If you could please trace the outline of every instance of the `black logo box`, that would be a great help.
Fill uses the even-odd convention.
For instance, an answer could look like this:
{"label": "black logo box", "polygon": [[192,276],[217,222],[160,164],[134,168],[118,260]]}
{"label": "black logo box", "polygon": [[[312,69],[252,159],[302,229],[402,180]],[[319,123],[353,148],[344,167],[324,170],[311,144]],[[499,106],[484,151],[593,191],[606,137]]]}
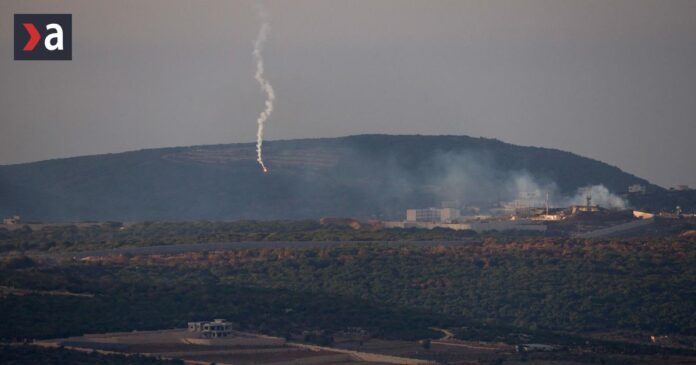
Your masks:
{"label": "black logo box", "polygon": [[[72,60],[72,14],[14,14],[14,60]],[[63,50],[58,50],[50,51],[45,48],[44,43],[46,36],[55,32],[54,30],[47,30],[46,25],[53,23],[61,25],[63,33]],[[24,47],[30,39],[30,35],[24,27],[22,23],[30,23],[34,25],[41,36],[40,41],[32,51],[23,51]]]}

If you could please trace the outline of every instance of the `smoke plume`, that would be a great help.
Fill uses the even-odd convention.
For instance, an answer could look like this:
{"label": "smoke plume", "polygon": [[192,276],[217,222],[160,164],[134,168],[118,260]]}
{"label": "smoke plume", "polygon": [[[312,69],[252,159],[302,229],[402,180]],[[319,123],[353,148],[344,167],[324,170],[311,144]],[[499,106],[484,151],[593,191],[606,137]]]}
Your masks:
{"label": "smoke plume", "polygon": [[[377,186],[374,181],[369,184],[369,200],[373,201],[377,207],[392,205],[399,201],[408,201],[409,207],[437,207],[444,203],[457,207],[480,207],[482,213],[487,213],[488,208],[520,204],[524,206],[542,208],[547,204],[551,208],[561,208],[573,205],[586,205],[586,196],[591,196],[591,203],[605,208],[622,209],[629,207],[628,201],[610,191],[606,186],[599,184],[589,184],[580,186],[574,191],[563,191],[552,178],[536,175],[525,169],[512,169],[500,166],[489,154],[468,151],[436,153],[425,159],[415,173],[412,167],[407,168],[396,163],[380,161],[377,173],[388,175],[384,186]],[[360,160],[355,162],[356,166],[369,166],[370,161]]]}
{"label": "smoke plume", "polygon": [[257,119],[257,141],[256,146],[257,160],[265,174],[269,171],[264,163],[262,153],[264,126],[266,122],[272,113],[274,108],[275,94],[271,84],[264,77],[264,67],[263,58],[261,52],[266,41],[270,30],[267,14],[262,4],[258,4],[258,12],[261,23],[261,27],[254,43],[254,49],[253,54],[256,64],[256,69],[255,78],[261,87],[262,91],[266,93],[265,109],[259,115]]}
{"label": "smoke plume", "polygon": [[586,204],[586,197],[591,197],[591,203],[607,208],[624,209],[629,205],[625,199],[610,192],[608,188],[601,184],[599,185],[593,185],[579,188],[576,195],[567,202],[568,205],[582,205]]}

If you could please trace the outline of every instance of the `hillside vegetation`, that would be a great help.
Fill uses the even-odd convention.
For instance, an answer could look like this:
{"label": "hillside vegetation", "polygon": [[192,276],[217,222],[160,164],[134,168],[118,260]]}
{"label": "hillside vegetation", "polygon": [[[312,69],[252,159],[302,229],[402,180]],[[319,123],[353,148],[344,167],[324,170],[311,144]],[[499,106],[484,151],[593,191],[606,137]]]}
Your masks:
{"label": "hillside vegetation", "polygon": [[363,135],[339,138],[267,142],[265,152],[270,174],[264,175],[255,161],[253,144],[238,144],[157,149],[54,160],[0,167],[0,216],[19,214],[29,220],[60,221],[101,220],[138,221],[146,220],[223,219],[296,219],[329,216],[351,216],[385,218],[402,218],[407,207],[438,206],[442,201],[455,200],[478,204],[511,198],[516,194],[515,185],[519,178],[529,179],[544,186],[553,186],[561,194],[573,194],[579,186],[602,184],[615,192],[623,192],[629,184],[647,184],[651,190],[660,190],[646,181],[607,164],[559,150],[511,145],[497,140],[462,136],[410,136]]}
{"label": "hillside vegetation", "polygon": [[[0,300],[1,338],[44,338],[88,333],[182,327],[189,320],[223,317],[237,322],[241,327],[277,335],[318,328],[333,332],[350,327],[364,327],[377,337],[411,339],[438,336],[427,328],[470,326],[490,332],[541,331],[575,332],[625,330],[662,334],[696,335],[696,289],[696,241],[692,238],[670,240],[586,241],[550,239],[492,240],[460,246],[377,245],[357,244],[326,248],[237,249],[232,251],[143,256],[112,256],[60,263],[44,259],[6,258],[0,268],[0,285],[37,290],[36,294],[10,295]],[[46,291],[83,293],[91,296],[39,294]]]}

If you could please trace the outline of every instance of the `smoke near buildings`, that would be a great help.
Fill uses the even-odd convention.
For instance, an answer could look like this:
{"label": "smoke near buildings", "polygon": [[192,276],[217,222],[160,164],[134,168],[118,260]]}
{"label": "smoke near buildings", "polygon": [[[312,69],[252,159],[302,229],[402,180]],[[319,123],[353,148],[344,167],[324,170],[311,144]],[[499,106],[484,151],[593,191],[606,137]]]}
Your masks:
{"label": "smoke near buildings", "polygon": [[444,203],[462,207],[468,206],[479,207],[484,211],[490,208],[515,207],[527,206],[556,208],[587,204],[587,197],[591,198],[590,204],[607,208],[623,209],[630,207],[628,202],[601,183],[592,183],[581,185],[575,190],[562,190],[560,184],[552,178],[533,173],[525,169],[511,169],[500,166],[500,162],[485,153],[472,152],[438,153],[423,163],[418,170],[420,174],[414,174],[412,168],[405,168],[397,163],[389,163],[381,170],[389,175],[387,186],[371,187],[369,192],[372,199],[382,200],[386,206],[400,197],[419,202],[423,206],[439,206]]}

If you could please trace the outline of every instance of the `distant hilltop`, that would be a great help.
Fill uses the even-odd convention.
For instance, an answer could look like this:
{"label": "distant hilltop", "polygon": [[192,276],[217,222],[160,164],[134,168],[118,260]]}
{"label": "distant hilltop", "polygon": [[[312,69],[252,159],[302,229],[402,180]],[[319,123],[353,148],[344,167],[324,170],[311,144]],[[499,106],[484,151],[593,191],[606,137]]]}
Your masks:
{"label": "distant hilltop", "polygon": [[603,185],[613,193],[625,193],[630,185],[644,186],[649,191],[664,191],[660,187],[605,163],[556,149],[517,146],[492,139],[456,136],[386,135],[358,135],[336,138],[271,141],[265,143],[265,159],[271,173],[263,174],[255,160],[255,146],[250,143],[152,149],[121,153],[60,159],[0,167],[0,217],[19,215],[30,220],[61,221],[100,220],[137,221],[146,220],[231,219],[292,219],[331,216],[350,216],[370,218],[400,218],[406,208],[436,206],[445,201],[479,204],[514,199],[516,195],[530,189],[552,190],[556,195],[573,194],[582,186]]}

